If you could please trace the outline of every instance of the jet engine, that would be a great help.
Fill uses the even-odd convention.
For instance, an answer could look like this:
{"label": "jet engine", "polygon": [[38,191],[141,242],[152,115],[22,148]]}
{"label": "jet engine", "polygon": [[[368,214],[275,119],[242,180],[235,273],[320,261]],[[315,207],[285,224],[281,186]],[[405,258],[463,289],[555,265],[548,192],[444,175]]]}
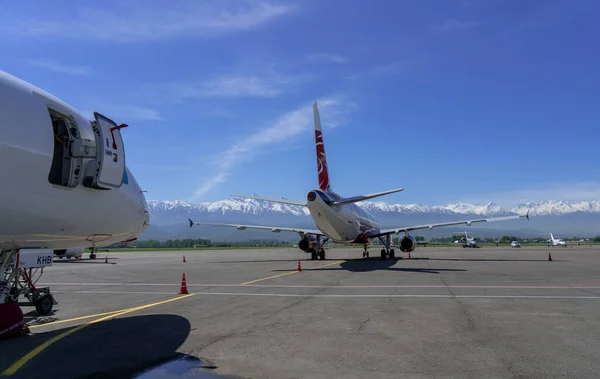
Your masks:
{"label": "jet engine", "polygon": [[399,241],[399,247],[402,252],[410,252],[414,251],[417,245],[416,241],[414,237],[410,235],[409,235],[402,237]]}
{"label": "jet engine", "polygon": [[305,252],[308,252],[312,249],[310,248],[314,249],[316,242],[316,236],[312,235],[305,235],[303,239],[299,241],[298,246],[299,248]]}

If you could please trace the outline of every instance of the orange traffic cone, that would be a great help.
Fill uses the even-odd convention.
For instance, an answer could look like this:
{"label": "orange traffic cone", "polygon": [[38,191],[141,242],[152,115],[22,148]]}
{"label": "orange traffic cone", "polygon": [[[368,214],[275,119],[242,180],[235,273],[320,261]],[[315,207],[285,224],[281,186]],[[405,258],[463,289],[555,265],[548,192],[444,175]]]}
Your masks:
{"label": "orange traffic cone", "polygon": [[183,257],[183,261],[185,264],[186,261],[185,254]]}
{"label": "orange traffic cone", "polygon": [[548,260],[548,261],[552,261],[551,253],[549,251]]}
{"label": "orange traffic cone", "polygon": [[298,260],[298,262],[297,271],[300,272],[302,271],[300,260]]}
{"label": "orange traffic cone", "polygon": [[106,255],[105,260],[104,264],[105,263],[108,263],[108,259]]}
{"label": "orange traffic cone", "polygon": [[408,257],[410,260],[411,256],[410,251],[409,250]]}
{"label": "orange traffic cone", "polygon": [[180,291],[179,294],[188,294],[186,278],[185,272],[183,272],[182,278]]}

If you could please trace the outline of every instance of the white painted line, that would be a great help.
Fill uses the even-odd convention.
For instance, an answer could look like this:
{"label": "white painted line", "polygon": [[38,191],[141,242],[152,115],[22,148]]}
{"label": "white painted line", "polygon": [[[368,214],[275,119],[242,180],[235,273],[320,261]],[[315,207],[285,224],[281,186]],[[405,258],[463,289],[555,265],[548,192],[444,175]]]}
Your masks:
{"label": "white painted line", "polygon": [[[556,299],[577,300],[581,299],[600,300],[600,296],[558,296],[514,295],[453,295],[441,294],[437,295],[421,294],[330,294],[332,295],[324,294],[313,295],[309,294],[288,294],[266,293],[248,293],[242,292],[238,293],[224,292],[195,292],[194,295],[227,296],[255,296],[278,297],[298,297],[321,298],[471,298],[494,299],[548,299],[552,300]],[[173,295],[173,292],[143,292],[107,291],[56,291],[54,292],[89,293],[120,294],[146,294]]]}
{"label": "white painted line", "polygon": [[[285,288],[329,288],[333,289],[342,288],[463,288],[486,289],[600,289],[600,286],[571,286],[567,285],[545,286],[517,286],[485,285],[452,285],[448,286],[442,285],[297,285],[275,284],[249,284],[245,285],[237,284],[199,284],[187,283],[187,287],[262,287]],[[38,285],[49,286],[181,286],[177,283],[42,283]]]}
{"label": "white painted line", "polygon": [[158,292],[136,291],[90,291],[80,290],[64,291],[58,290],[56,291],[52,290],[51,293],[67,293],[71,294],[80,293],[87,293],[110,294],[138,294],[161,295],[177,295],[177,291],[167,292]]}

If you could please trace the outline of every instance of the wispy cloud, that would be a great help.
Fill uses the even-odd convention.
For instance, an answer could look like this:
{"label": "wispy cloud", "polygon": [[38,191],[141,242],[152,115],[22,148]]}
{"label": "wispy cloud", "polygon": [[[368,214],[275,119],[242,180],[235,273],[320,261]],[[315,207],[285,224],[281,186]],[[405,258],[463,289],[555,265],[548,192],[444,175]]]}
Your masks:
{"label": "wispy cloud", "polygon": [[22,62],[27,64],[33,66],[41,67],[52,71],[74,75],[88,75],[92,72],[91,68],[87,66],[69,65],[61,64],[53,61],[42,59],[23,59]]}
{"label": "wispy cloud", "polygon": [[404,60],[399,60],[383,64],[376,65],[369,70],[369,73],[374,75],[391,74],[400,74],[404,73],[411,68],[414,64],[414,60],[408,59],[402,59]]}
{"label": "wispy cloud", "polygon": [[[191,200],[197,200],[211,190],[217,185],[225,181],[234,168],[268,146],[280,143],[289,140],[310,129],[313,125],[312,104],[306,104],[301,107],[283,115],[269,126],[258,131],[254,134],[243,138],[241,142],[233,144],[215,158],[213,167],[217,166],[217,172],[203,183],[194,193]],[[340,126],[344,113],[353,107],[353,104],[336,99],[327,99],[318,101],[323,126]]]}
{"label": "wispy cloud", "polygon": [[557,182],[544,183],[528,188],[524,188],[503,192],[491,193],[483,197],[463,199],[465,202],[478,203],[482,203],[493,202],[502,206],[513,206],[529,202],[548,201],[552,200],[574,202],[585,201],[600,200],[600,182],[596,181],[582,181],[580,182],[569,182],[568,184]]}
{"label": "wispy cloud", "polygon": [[55,13],[52,18],[15,20],[9,27],[14,33],[23,36],[51,38],[63,38],[80,40],[125,43],[144,41],[167,40],[184,36],[211,37],[233,32],[239,32],[262,26],[292,11],[295,6],[263,1],[242,0],[234,1],[202,1],[186,0],[175,4],[171,1],[161,1],[155,0],[150,7],[146,1],[123,1],[109,8],[105,5],[93,7],[79,7],[75,9],[75,15],[64,13]]}
{"label": "wispy cloud", "polygon": [[196,82],[174,83],[166,85],[166,92],[169,93],[171,98],[177,101],[181,101],[186,99],[204,97],[275,97],[284,93],[298,85],[305,82],[311,78],[308,76],[292,76],[277,74],[269,74],[262,76],[255,75],[251,76],[224,76],[204,81]]}
{"label": "wispy cloud", "polygon": [[315,54],[310,54],[305,57],[305,61],[308,62],[318,62],[322,61],[340,64],[343,64],[347,62],[347,59],[342,56],[337,54],[327,53],[313,53]]}
{"label": "wispy cloud", "polygon": [[473,21],[462,21],[455,19],[448,19],[440,23],[430,25],[430,29],[437,31],[444,32],[469,29],[475,28],[481,25],[481,23]]}
{"label": "wispy cloud", "polygon": [[123,105],[102,105],[97,107],[98,112],[102,113],[118,122],[117,120],[123,120],[123,122],[130,121],[161,121],[165,119],[159,115],[158,111],[154,109],[144,107]]}

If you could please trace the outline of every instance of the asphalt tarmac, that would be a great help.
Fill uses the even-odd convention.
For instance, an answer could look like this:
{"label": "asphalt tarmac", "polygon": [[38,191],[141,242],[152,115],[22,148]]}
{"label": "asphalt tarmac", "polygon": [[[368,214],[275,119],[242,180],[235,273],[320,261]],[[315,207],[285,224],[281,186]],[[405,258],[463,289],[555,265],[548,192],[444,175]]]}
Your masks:
{"label": "asphalt tarmac", "polygon": [[[143,374],[140,378],[383,378],[600,378],[600,247],[525,247],[518,249],[495,247],[476,249],[426,247],[411,252],[411,259],[381,260],[373,247],[370,259],[362,259],[362,249],[328,249],[326,261],[309,261],[309,256],[297,249],[144,252],[134,253],[100,253],[97,260],[55,260],[53,267],[47,268],[38,285],[50,287],[58,302],[51,315],[39,317],[32,306],[22,306],[32,334],[0,342],[0,373],[17,378],[130,378]],[[179,294],[184,271],[189,295]],[[297,272],[298,258],[303,271]]]}

